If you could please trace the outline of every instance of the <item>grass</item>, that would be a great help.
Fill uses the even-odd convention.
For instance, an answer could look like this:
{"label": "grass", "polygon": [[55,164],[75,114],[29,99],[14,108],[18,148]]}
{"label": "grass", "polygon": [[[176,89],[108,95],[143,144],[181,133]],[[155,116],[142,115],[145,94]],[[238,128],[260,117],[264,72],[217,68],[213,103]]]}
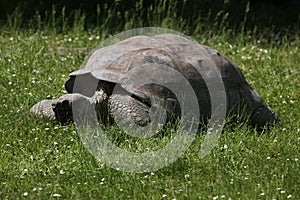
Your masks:
{"label": "grass", "polygon": [[[225,127],[218,144],[208,156],[202,159],[198,159],[198,152],[205,135],[200,133],[186,153],[171,165],[158,171],[138,174],[132,174],[112,169],[97,161],[84,147],[73,125],[57,125],[45,120],[39,120],[30,115],[29,110],[33,104],[43,99],[59,97],[64,91],[63,85],[69,73],[79,68],[84,60],[85,54],[71,49],[86,47],[91,49],[97,46],[101,40],[107,37],[106,30],[98,29],[91,30],[73,29],[59,33],[53,32],[49,29],[34,31],[27,29],[10,32],[3,28],[0,34],[0,100],[1,104],[0,117],[0,199],[43,199],[47,198],[78,199],[218,199],[299,199],[300,172],[299,159],[300,151],[299,147],[300,139],[299,79],[300,45],[299,38],[295,35],[291,38],[282,37],[279,41],[272,41],[274,33],[250,35],[246,33],[235,35],[224,28],[219,32],[211,30],[194,32],[191,35],[201,43],[215,48],[236,62],[240,67],[248,81],[274,110],[282,117],[283,125],[260,134],[243,123],[239,123],[234,127]],[[55,50],[58,46],[68,49],[62,57]],[[111,131],[116,134],[117,129],[112,126]],[[123,145],[130,151],[130,145]]]}

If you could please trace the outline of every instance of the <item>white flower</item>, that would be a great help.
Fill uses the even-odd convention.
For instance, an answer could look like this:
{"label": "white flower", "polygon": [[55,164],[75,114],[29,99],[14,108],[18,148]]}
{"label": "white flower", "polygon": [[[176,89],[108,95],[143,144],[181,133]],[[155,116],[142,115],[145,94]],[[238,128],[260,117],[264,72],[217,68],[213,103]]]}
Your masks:
{"label": "white flower", "polygon": [[53,197],[60,197],[62,195],[58,194],[53,194]]}
{"label": "white flower", "polygon": [[28,192],[24,192],[23,196],[28,196]]}

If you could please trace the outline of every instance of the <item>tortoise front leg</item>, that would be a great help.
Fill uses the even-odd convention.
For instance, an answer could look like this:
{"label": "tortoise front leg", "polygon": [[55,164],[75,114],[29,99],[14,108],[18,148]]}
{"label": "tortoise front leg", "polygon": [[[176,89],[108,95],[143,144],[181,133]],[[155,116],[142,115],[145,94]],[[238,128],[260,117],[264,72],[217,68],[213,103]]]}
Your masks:
{"label": "tortoise front leg", "polygon": [[129,125],[133,123],[134,123],[139,126],[145,126],[150,122],[149,107],[136,99],[128,95],[124,94],[115,94],[111,95],[108,101],[109,107],[109,112],[115,120],[115,121],[123,123]]}

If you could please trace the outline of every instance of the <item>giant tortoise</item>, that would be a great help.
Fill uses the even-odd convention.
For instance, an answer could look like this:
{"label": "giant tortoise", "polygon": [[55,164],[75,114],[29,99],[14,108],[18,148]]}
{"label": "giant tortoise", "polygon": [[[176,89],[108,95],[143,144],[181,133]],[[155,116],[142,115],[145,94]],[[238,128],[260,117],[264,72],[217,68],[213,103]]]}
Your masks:
{"label": "giant tortoise", "polygon": [[[129,81],[122,76],[138,66],[148,66],[134,75],[133,79],[141,79],[146,76],[151,75],[153,79],[164,79],[165,82],[172,82],[179,84],[177,80],[167,77],[155,70],[150,66],[163,66],[178,71],[189,83],[195,92],[200,110],[200,118],[204,120],[208,119],[212,115],[211,110],[211,97],[204,78],[205,74],[198,73],[197,69],[201,69],[203,61],[208,60],[212,62],[205,62],[209,67],[215,65],[223,81],[226,94],[226,116],[235,116],[243,114],[247,115],[250,123],[258,128],[262,128],[272,124],[281,123],[280,119],[274,111],[268,106],[264,105],[261,97],[250,86],[236,64],[220,53],[216,50],[199,44],[185,37],[174,34],[161,34],[153,36],[135,36],[106,47],[100,48],[94,51],[86,63],[85,68],[72,72],[69,79],[65,84],[65,88],[68,93],[54,100],[43,100],[32,107],[31,112],[37,116],[43,116],[52,120],[63,123],[73,120],[72,111],[72,104],[79,99],[84,99],[86,104],[92,104],[99,115],[99,119],[106,123],[108,119],[115,119],[124,120],[125,123],[133,123],[139,126],[145,126],[151,119],[149,115],[152,101],[156,101],[162,105],[169,115],[174,114],[179,117],[180,111],[176,97],[168,88],[158,84],[148,84],[137,88],[133,87],[132,81]],[[96,87],[91,86],[95,81],[97,82]]]}

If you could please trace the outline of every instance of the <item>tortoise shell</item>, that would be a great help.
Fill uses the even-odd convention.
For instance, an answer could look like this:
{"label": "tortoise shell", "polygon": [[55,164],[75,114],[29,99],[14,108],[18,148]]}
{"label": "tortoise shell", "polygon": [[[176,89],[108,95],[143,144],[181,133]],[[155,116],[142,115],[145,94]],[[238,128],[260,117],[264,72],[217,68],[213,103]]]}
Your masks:
{"label": "tortoise shell", "polygon": [[[82,77],[82,81],[77,86],[82,88],[75,91],[91,97],[96,88],[92,88],[87,87],[88,82],[92,80],[100,81],[113,85],[117,84],[127,91],[143,101],[149,104],[154,100],[163,105],[168,105],[176,99],[175,95],[167,88],[161,85],[155,83],[156,81],[171,84],[179,84],[175,76],[158,73],[153,66],[158,65],[165,66],[164,70],[173,69],[180,73],[189,83],[192,87],[197,97],[202,117],[208,117],[211,113],[211,97],[207,85],[208,81],[214,82],[217,76],[221,77],[225,87],[227,106],[227,113],[237,114],[239,102],[245,102],[246,111],[250,113],[262,105],[262,98],[249,86],[237,65],[229,59],[214,49],[201,45],[194,41],[182,36],[173,34],[162,34],[154,36],[138,36],[132,37],[112,45],[100,48],[92,52],[89,58],[85,64],[85,68],[75,71],[70,74],[70,79],[65,83],[66,90],[70,93],[74,92],[74,86],[75,78]],[[141,87],[138,83],[149,75],[155,84],[148,84]],[[145,66],[140,70],[134,70],[140,66]],[[130,77],[125,75],[132,71]],[[218,73],[214,73],[213,69],[217,69]]]}

